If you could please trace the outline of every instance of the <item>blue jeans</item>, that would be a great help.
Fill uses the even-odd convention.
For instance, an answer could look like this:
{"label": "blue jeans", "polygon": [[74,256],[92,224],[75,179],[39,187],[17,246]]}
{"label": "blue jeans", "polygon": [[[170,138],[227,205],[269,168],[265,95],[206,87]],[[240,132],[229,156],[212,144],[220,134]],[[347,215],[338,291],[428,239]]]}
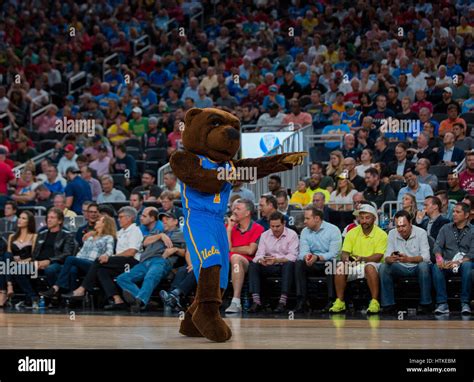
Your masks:
{"label": "blue jeans", "polygon": [[47,280],[49,286],[52,286],[56,284],[56,281],[61,270],[62,266],[62,264],[58,263],[51,263],[48,267],[43,270],[43,272]]}
{"label": "blue jeans", "polygon": [[[26,296],[26,300],[29,301],[36,298],[37,294],[33,287],[31,275],[13,275],[13,280],[15,280],[25,294]],[[58,263],[52,263],[46,268],[42,271],[46,277],[48,284],[51,286],[55,284],[57,277],[61,269],[62,265]]]}
{"label": "blue jeans", "polygon": [[461,275],[461,293],[460,297],[461,303],[468,303],[469,305],[472,285],[472,271],[473,265],[472,261],[468,261],[461,264],[459,268],[458,273],[453,273],[451,269],[440,269],[435,264],[433,267],[433,281],[436,292],[436,303],[440,304],[443,303],[447,303],[448,297],[447,298],[446,282],[446,278],[450,278],[454,276]]}
{"label": "blue jeans", "polygon": [[[160,282],[171,270],[172,266],[169,260],[158,257],[152,257],[136,265],[128,272],[122,273],[117,279],[117,283],[122,289],[127,291],[137,298],[144,302],[144,305],[148,303],[153,291]],[[135,283],[139,282],[143,281],[141,288],[139,288]]]}
{"label": "blue jeans", "polygon": [[180,293],[184,296],[189,295],[192,291],[196,289],[197,284],[194,272],[188,272],[186,265],[179,268],[178,269],[171,285],[171,291],[179,290]]}
{"label": "blue jeans", "polygon": [[93,261],[86,259],[79,258],[75,256],[68,256],[65,261],[65,262],[57,279],[56,285],[61,288],[69,291],[75,289],[75,280],[79,272],[80,271],[86,274],[92,265]]}
{"label": "blue jeans", "polygon": [[390,264],[384,263],[380,266],[379,275],[381,282],[381,294],[382,306],[390,306],[395,304],[393,278],[417,276],[420,287],[421,296],[420,297],[420,304],[427,305],[432,303],[431,292],[431,276],[430,271],[431,265],[425,262],[421,262],[416,266],[408,268],[399,263],[394,263]]}

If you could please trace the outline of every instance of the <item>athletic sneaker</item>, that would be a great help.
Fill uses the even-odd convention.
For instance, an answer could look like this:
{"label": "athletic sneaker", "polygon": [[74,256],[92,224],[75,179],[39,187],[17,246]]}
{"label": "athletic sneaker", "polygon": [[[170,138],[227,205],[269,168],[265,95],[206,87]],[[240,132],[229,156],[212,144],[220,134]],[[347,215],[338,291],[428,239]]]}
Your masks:
{"label": "athletic sneaker", "polygon": [[232,302],[229,307],[225,310],[225,313],[241,313],[242,311],[242,307],[241,305],[237,305],[237,303],[233,302]]}
{"label": "athletic sneaker", "polygon": [[464,315],[470,315],[471,313],[471,309],[469,304],[467,303],[462,303],[461,312]]}
{"label": "athletic sneaker", "polygon": [[179,296],[175,295],[173,291],[169,292],[169,293],[164,290],[161,290],[159,294],[162,300],[164,305],[169,307],[173,309],[177,308],[181,311],[183,309]]}
{"label": "athletic sneaker", "polygon": [[380,306],[379,302],[375,299],[372,299],[370,302],[369,306],[367,310],[367,314],[378,314],[380,311]]}
{"label": "athletic sneaker", "polygon": [[438,304],[435,310],[435,313],[438,314],[449,314],[449,307],[447,303],[441,303],[443,304]]}
{"label": "athletic sneaker", "polygon": [[345,312],[346,308],[345,302],[337,298],[329,310],[330,313],[338,313]]}

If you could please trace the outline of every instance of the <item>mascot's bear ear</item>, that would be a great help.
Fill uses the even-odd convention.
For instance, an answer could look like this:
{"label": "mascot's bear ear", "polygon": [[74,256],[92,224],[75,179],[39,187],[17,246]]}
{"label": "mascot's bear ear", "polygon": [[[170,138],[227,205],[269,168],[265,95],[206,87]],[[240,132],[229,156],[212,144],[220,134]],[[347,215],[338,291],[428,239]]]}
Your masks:
{"label": "mascot's bear ear", "polygon": [[190,126],[192,120],[196,115],[200,114],[203,110],[204,109],[194,108],[190,108],[192,109],[188,110],[185,116],[185,126]]}

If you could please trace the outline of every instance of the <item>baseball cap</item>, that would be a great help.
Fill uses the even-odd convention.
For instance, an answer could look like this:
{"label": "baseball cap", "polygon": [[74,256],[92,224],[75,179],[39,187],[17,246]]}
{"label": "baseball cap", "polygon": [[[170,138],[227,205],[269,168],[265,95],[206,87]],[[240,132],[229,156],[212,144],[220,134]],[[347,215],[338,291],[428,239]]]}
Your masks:
{"label": "baseball cap", "polygon": [[425,77],[425,79],[429,79],[436,80],[436,77],[433,75],[429,75]]}
{"label": "baseball cap", "polygon": [[174,213],[170,212],[163,212],[159,214],[159,218],[160,220],[164,217],[172,218],[173,219],[177,219],[176,215]]}
{"label": "baseball cap", "polygon": [[248,76],[244,73],[241,73],[239,78],[244,80],[248,80]]}
{"label": "baseball cap", "polygon": [[108,151],[107,147],[103,144],[99,146],[98,151],[108,152]]}
{"label": "baseball cap", "polygon": [[452,94],[453,92],[451,88],[447,87],[446,86],[443,90],[443,92],[446,92]]}
{"label": "baseball cap", "polygon": [[360,213],[369,213],[373,215],[376,219],[378,217],[377,212],[377,210],[372,205],[366,204],[362,204],[359,209],[360,210],[355,210],[353,213],[354,216],[359,216]]}
{"label": "baseball cap", "polygon": [[0,147],[0,155],[7,155],[8,153],[7,149],[2,147]]}
{"label": "baseball cap", "polygon": [[70,144],[68,144],[64,147],[64,151],[67,152],[71,152],[75,151],[75,149],[74,145]]}
{"label": "baseball cap", "polygon": [[340,112],[337,112],[339,111],[332,109],[334,110],[331,110],[330,114],[333,115],[334,114],[338,114],[336,115],[340,116]]}
{"label": "baseball cap", "polygon": [[142,109],[139,107],[135,107],[132,109],[132,113],[133,112],[137,113],[142,114]]}
{"label": "baseball cap", "polygon": [[269,91],[276,91],[274,92],[278,91],[278,86],[276,85],[272,85],[269,87]]}
{"label": "baseball cap", "polygon": [[154,117],[150,117],[148,120],[148,123],[154,125],[158,124],[158,118]]}
{"label": "baseball cap", "polygon": [[278,109],[279,107],[280,106],[276,103],[272,102],[273,103],[269,103],[268,108],[269,109]]}
{"label": "baseball cap", "polygon": [[350,108],[348,109],[354,108],[354,106],[353,102],[346,102],[344,106],[346,107],[344,108]]}
{"label": "baseball cap", "polygon": [[76,168],[71,166],[72,167],[68,167],[66,171],[66,175],[67,173],[80,174],[81,172],[80,170]]}
{"label": "baseball cap", "polygon": [[339,174],[338,179],[348,179],[349,177],[348,171],[345,170],[343,171]]}
{"label": "baseball cap", "polygon": [[93,142],[98,142],[102,140],[102,137],[98,134],[97,134],[93,136],[92,141]]}

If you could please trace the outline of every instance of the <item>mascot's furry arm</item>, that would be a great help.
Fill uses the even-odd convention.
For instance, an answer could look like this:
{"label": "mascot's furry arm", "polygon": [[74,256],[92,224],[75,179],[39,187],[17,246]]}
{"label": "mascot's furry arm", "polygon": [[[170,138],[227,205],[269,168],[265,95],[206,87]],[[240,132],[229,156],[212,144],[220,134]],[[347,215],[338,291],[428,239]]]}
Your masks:
{"label": "mascot's furry arm", "polygon": [[[200,164],[200,158],[187,150],[174,152],[170,159],[170,164],[174,173],[182,182],[195,189],[201,192],[214,194],[219,193],[223,184],[227,181],[218,179],[218,171],[209,169],[203,169]],[[305,152],[296,152],[265,157],[232,161],[238,173],[238,168],[246,168],[253,167],[257,169],[257,178],[261,178],[273,173],[290,170],[295,166],[303,163],[304,157],[308,154]],[[250,181],[253,179],[245,179],[239,178],[243,182]]]}
{"label": "mascot's furry arm", "polygon": [[200,158],[196,155],[188,151],[184,150],[174,152],[170,158],[170,165],[175,175],[185,184],[201,192],[214,194],[220,192],[222,186],[225,182],[225,180],[219,180],[217,170],[205,169],[201,167]]}

